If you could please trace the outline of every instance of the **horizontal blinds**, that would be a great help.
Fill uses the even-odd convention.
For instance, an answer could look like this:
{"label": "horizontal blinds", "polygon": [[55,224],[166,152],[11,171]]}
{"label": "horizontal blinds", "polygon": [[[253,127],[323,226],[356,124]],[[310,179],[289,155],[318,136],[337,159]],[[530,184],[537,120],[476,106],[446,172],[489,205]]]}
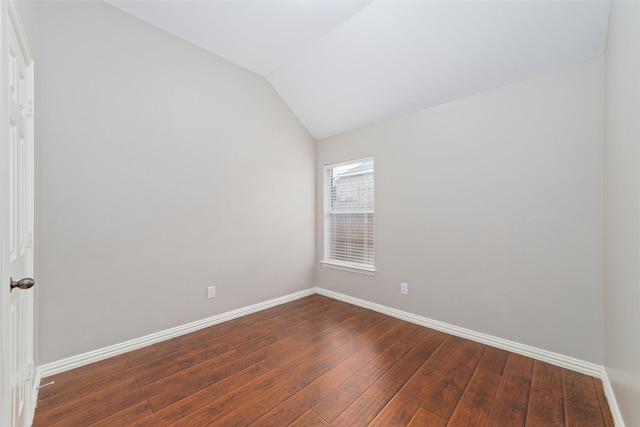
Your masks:
{"label": "horizontal blinds", "polygon": [[329,189],[328,212],[329,230],[328,253],[329,259],[362,266],[373,267],[374,263],[374,230],[375,226],[374,213],[374,165],[372,159],[334,166],[327,169]]}

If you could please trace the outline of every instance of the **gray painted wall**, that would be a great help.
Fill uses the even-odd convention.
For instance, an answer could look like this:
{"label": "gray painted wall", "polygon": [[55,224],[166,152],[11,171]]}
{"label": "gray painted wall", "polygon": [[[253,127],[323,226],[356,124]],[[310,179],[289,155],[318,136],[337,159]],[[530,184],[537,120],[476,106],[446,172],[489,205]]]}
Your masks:
{"label": "gray painted wall", "polygon": [[640,193],[640,3],[613,1],[611,7],[608,35],[605,56],[605,145],[604,189],[605,213],[604,231],[605,239],[605,329],[604,362],[622,414],[627,426],[640,426]]}
{"label": "gray painted wall", "polygon": [[[640,367],[640,271],[636,265],[640,250],[638,146],[638,4],[613,4],[606,57],[551,74],[495,89],[318,142],[314,150],[313,141],[264,79],[164,33],[101,3],[41,2],[29,33],[37,33],[38,182],[39,310],[40,363],[46,363],[262,301],[316,285],[470,329],[606,365],[627,424],[639,424]],[[368,155],[376,156],[377,274],[373,277],[316,267],[314,283],[314,261],[322,258],[321,170],[325,164]],[[204,287],[217,284],[218,298],[207,301]],[[411,285],[408,297],[398,293],[401,280]],[[603,194],[603,131],[605,135],[605,186]],[[605,125],[603,130],[603,87],[606,91]],[[604,259],[602,223],[606,234]]]}
{"label": "gray painted wall", "polygon": [[32,51],[32,55],[36,56],[35,55],[36,29],[36,2],[29,0],[22,0],[16,2],[25,33],[26,36],[30,44],[30,48]]}
{"label": "gray painted wall", "polygon": [[[38,143],[39,315],[40,362],[47,363],[312,287],[314,268],[314,141],[263,78],[167,34],[101,2],[43,2],[38,5],[37,123]],[[217,299],[206,300],[207,285],[217,285]]]}
{"label": "gray painted wall", "polygon": [[[376,277],[316,266],[316,283],[320,287],[470,329],[596,363],[603,363],[603,268],[602,207],[603,59],[599,58],[574,67],[471,96],[317,142],[316,151],[316,204],[317,262],[323,258],[322,171],[323,165],[369,155],[375,156],[376,237]],[[400,295],[400,281],[409,283],[409,296]]]}

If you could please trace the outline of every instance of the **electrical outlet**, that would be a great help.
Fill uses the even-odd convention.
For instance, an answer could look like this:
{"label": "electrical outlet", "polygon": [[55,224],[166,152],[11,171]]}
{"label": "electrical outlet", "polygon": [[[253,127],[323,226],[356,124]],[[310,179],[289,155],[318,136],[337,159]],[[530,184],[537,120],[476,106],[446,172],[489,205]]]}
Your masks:
{"label": "electrical outlet", "polygon": [[400,290],[401,294],[406,295],[408,295],[408,284],[406,283],[401,283],[401,287]]}
{"label": "electrical outlet", "polygon": [[215,286],[209,286],[207,289],[207,297],[210,299],[215,297],[216,295],[216,293]]}

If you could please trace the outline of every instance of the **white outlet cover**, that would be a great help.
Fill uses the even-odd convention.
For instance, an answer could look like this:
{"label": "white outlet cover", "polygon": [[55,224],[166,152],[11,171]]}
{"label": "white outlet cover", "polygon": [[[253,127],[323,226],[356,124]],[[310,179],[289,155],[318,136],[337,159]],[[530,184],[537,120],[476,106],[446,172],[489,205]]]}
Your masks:
{"label": "white outlet cover", "polygon": [[209,286],[207,289],[207,296],[210,300],[210,298],[214,298],[216,296],[215,287],[216,286]]}
{"label": "white outlet cover", "polygon": [[401,294],[407,295],[408,293],[408,284],[406,283],[401,283]]}

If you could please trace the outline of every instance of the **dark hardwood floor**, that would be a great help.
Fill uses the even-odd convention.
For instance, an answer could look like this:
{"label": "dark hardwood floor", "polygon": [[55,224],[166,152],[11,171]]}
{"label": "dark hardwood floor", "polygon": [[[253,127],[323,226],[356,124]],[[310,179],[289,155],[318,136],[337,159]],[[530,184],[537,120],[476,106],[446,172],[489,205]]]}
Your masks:
{"label": "dark hardwood floor", "polygon": [[180,337],[44,379],[42,383],[55,380],[55,385],[41,389],[34,426],[154,426],[176,425],[197,426],[214,425],[237,426],[417,426],[614,426],[600,380],[522,356],[433,330],[318,295],[302,299],[220,324]]}

